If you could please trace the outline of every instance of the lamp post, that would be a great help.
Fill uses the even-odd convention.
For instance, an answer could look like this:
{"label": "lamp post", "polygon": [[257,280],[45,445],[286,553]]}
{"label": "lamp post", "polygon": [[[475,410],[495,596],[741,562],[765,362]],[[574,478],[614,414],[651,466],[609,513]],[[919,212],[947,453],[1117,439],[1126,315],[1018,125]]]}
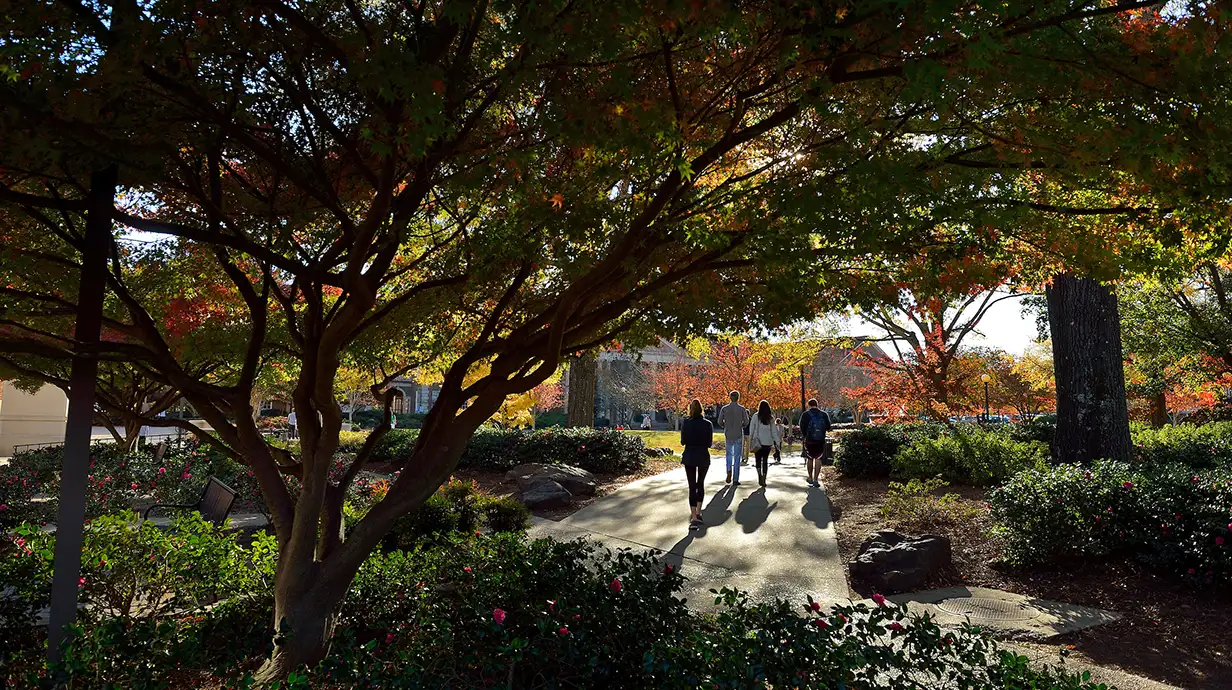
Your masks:
{"label": "lamp post", "polygon": [[981,379],[984,385],[984,422],[986,425],[989,421],[990,416],[989,407],[989,384],[991,380],[991,376],[987,373],[981,375]]}

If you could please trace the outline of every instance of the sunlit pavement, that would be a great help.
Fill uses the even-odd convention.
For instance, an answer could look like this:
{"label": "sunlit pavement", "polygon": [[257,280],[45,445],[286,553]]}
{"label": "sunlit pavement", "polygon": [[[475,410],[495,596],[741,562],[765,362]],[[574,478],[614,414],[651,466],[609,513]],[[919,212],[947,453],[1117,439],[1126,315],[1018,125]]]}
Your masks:
{"label": "sunlit pavement", "polygon": [[752,463],[741,468],[741,483],[737,488],[725,484],[724,456],[712,454],[702,514],[706,526],[696,531],[688,531],[687,481],[683,467],[629,484],[557,523],[538,520],[531,534],[563,537],[590,536],[612,547],[652,548],[664,552],[663,561],[678,567],[689,580],[686,592],[692,606],[703,609],[713,608],[711,588],[736,587],[755,600],[786,599],[804,604],[806,595],[822,601],[847,600],[848,589],[825,491],[806,486],[803,462],[798,458],[783,457],[783,464],[770,466],[767,487],[759,487]]}

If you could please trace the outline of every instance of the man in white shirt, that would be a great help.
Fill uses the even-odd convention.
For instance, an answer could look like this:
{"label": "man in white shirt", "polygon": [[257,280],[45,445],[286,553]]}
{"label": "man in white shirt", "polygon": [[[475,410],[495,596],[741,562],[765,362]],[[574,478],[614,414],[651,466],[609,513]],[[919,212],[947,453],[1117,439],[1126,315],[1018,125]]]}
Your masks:
{"label": "man in white shirt", "polygon": [[295,438],[298,436],[297,423],[297,415],[293,409],[288,416],[288,422],[290,429],[290,434],[291,438]]}
{"label": "man in white shirt", "polygon": [[739,472],[744,450],[744,429],[750,420],[749,411],[739,404],[740,393],[732,390],[729,395],[731,402],[720,409],[718,416],[719,426],[725,430],[726,461],[727,471],[727,483],[739,486]]}

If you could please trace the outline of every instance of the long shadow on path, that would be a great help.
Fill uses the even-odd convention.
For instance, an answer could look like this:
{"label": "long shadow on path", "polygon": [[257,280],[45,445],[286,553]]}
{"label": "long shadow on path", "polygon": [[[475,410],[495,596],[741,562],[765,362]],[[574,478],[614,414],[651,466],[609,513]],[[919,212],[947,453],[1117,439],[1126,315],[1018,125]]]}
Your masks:
{"label": "long shadow on path", "polygon": [[776,500],[773,504],[768,503],[766,496],[766,491],[764,487],[756,490],[747,496],[739,505],[735,514],[735,520],[742,527],[744,534],[750,534],[756,531],[768,518],[770,514],[778,504]]}
{"label": "long shadow on path", "polygon": [[801,515],[820,529],[826,529],[831,525],[832,516],[828,497],[823,490],[809,487],[805,503],[801,509]]}

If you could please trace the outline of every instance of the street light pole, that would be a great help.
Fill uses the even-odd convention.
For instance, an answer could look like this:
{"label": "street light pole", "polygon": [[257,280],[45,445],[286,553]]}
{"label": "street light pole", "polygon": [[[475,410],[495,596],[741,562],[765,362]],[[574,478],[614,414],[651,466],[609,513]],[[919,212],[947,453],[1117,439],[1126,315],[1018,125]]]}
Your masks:
{"label": "street light pole", "polygon": [[989,385],[991,378],[989,374],[986,373],[981,376],[984,386],[984,423],[987,424],[990,418],[989,403]]}

